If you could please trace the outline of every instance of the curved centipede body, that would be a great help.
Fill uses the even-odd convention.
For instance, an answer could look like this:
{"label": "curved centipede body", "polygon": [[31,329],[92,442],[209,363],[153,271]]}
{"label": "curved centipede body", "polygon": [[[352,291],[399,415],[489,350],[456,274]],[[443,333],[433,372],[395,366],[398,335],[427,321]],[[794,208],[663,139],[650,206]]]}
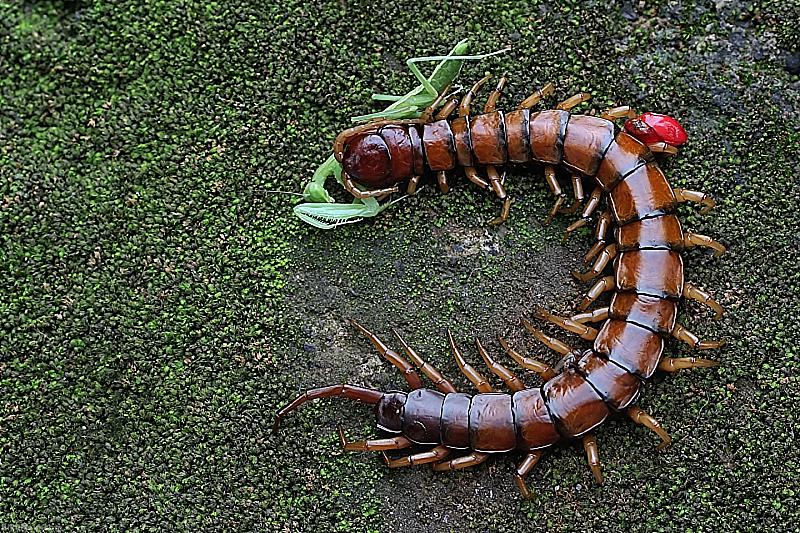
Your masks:
{"label": "curved centipede body", "polygon": [[[529,389],[513,372],[493,359],[478,340],[477,349],[490,371],[504,382],[512,394],[496,392],[485,377],[465,360],[448,331],[450,346],[460,369],[479,391],[477,395],[462,394],[397,335],[407,360],[358,323],[352,322],[387,360],[400,369],[413,392],[382,392],[346,384],[308,390],[276,414],[275,430],[283,416],[311,399],[336,396],[355,399],[375,406],[378,428],[396,435],[383,439],[349,442],[340,434],[344,449],[382,451],[390,468],[432,462],[435,470],[455,470],[482,463],[492,454],[518,450],[526,454],[515,473],[516,483],[525,498],[531,495],[523,479],[547,449],[566,440],[581,439],[596,481],[603,482],[594,430],[615,413],[621,413],[656,432],[662,440],[660,448],[670,444],[670,437],[657,421],[634,404],[644,384],[656,372],[717,365],[712,359],[663,357],[666,338],[673,337],[701,350],[721,347],[721,342],[703,341],[675,321],[680,298],[694,299],[708,306],[720,317],[723,309],[709,295],[684,279],[682,250],[695,246],[711,247],[719,255],[726,249],[706,236],[684,232],[675,212],[679,202],[699,202],[707,212],[715,203],[707,194],[672,188],[657,162],[655,153],[674,154],[687,137],[675,120],[654,113],[637,116],[628,108],[616,108],[599,117],[569,114],[569,109],[589,97],[579,93],[551,110],[533,112],[530,108],[553,90],[550,84],[527,98],[516,111],[503,113],[494,109],[506,79],[502,78],[481,115],[469,116],[470,104],[483,79],[461,99],[458,119],[448,119],[458,100],[449,100],[435,116],[439,100],[417,120],[383,121],[348,129],[337,137],[333,152],[343,166],[345,185],[356,196],[381,196],[397,190],[397,184],[406,181],[412,194],[421,175],[434,172],[441,187],[447,189],[447,172],[461,167],[470,181],[493,191],[504,203],[499,223],[506,219],[510,202],[497,166],[544,164],[546,181],[557,197],[549,219],[559,211],[574,211],[584,201],[583,180],[592,179],[595,185],[579,219],[568,228],[567,233],[588,224],[599,205],[605,202],[606,210],[596,218],[595,243],[585,258],[595,263],[587,273],[573,272],[582,282],[599,278],[585,295],[575,316],[561,317],[537,308],[535,318],[552,323],[593,343],[590,349],[578,350],[536,328],[530,321],[523,320],[524,328],[564,358],[555,368],[517,353],[503,338],[497,338],[508,355],[519,365],[540,375],[544,384]],[[572,172],[575,206],[570,210],[562,209],[565,197],[556,178],[556,166]],[[429,450],[389,460],[384,451],[407,449],[416,444],[433,446]],[[604,293],[610,293],[610,303],[598,309],[587,310]],[[418,370],[434,382],[436,390],[424,388]],[[614,119],[628,117],[623,129],[616,128]],[[451,459],[457,449],[468,452]],[[480,177],[477,168],[485,169],[486,179]]]}

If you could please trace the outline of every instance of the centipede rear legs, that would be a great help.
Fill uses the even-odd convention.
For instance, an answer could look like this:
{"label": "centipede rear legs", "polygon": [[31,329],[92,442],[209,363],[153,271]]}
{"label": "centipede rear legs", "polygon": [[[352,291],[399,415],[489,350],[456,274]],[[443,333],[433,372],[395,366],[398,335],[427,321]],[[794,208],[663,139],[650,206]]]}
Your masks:
{"label": "centipede rear legs", "polygon": [[347,441],[343,429],[339,426],[338,431],[341,446],[346,451],[373,451],[396,450],[404,449],[412,446],[413,444],[410,440],[405,437],[401,436],[391,438],[367,440],[355,441]]}

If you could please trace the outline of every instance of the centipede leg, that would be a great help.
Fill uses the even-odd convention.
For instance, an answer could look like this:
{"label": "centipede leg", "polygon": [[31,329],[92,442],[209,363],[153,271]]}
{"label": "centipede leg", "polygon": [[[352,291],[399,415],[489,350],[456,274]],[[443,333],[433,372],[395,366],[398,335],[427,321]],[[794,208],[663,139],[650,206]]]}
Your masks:
{"label": "centipede leg", "polygon": [[696,234],[689,232],[685,232],[683,241],[684,247],[689,248],[696,246],[708,247],[714,250],[714,257],[720,257],[726,250],[725,246],[709,237],[704,235]]}
{"label": "centipede leg", "polygon": [[595,235],[596,241],[592,248],[588,251],[584,257],[584,263],[587,264],[595,258],[603,249],[607,245],[606,240],[606,236],[611,223],[611,216],[608,211],[604,211],[598,218],[598,221],[595,228]]}
{"label": "centipede leg", "polygon": [[391,438],[369,440],[353,441],[347,442],[343,429],[339,426],[338,430],[339,438],[343,449],[347,451],[371,451],[398,450],[407,448],[413,445],[412,441],[403,436],[399,436]]}
{"label": "centipede leg", "polygon": [[652,143],[647,145],[651,152],[655,154],[658,153],[666,155],[671,156],[677,155],[679,151],[677,147],[670,145],[662,141],[663,142]]}
{"label": "centipede leg", "polygon": [[700,212],[700,214],[706,214],[715,207],[716,203],[710,195],[700,192],[679,188],[674,188],[673,192],[678,203],[689,202],[697,203],[702,205]]}
{"label": "centipede leg", "polygon": [[421,114],[419,118],[422,122],[430,122],[434,115],[435,110],[444,99],[447,98],[447,93],[450,89],[449,84],[436,98],[433,103],[424,110]]}
{"label": "centipede leg", "polygon": [[[476,83],[464,96],[461,101],[459,108],[459,117],[469,117],[471,106],[472,101],[481,87],[490,77],[487,75]],[[489,183],[479,176],[475,168],[476,167],[466,166],[464,170],[466,177],[472,182],[483,189],[489,188]]]}
{"label": "centipede leg", "polygon": [[710,359],[691,357],[685,358],[663,358],[658,365],[657,369],[661,371],[673,373],[684,369],[701,368],[710,368],[719,366],[719,362]]}
{"label": "centipede leg", "polygon": [[588,435],[583,438],[582,442],[587,456],[587,460],[593,474],[598,484],[603,484],[603,479],[596,438],[594,435]]}
{"label": "centipede leg", "polygon": [[422,371],[434,384],[439,391],[445,393],[453,393],[457,391],[453,384],[448,380],[434,367],[425,361],[418,355],[416,351],[407,344],[397,331],[393,329],[394,334],[409,358],[416,367]]}
{"label": "centipede leg", "polygon": [[493,392],[494,390],[483,375],[475,369],[464,359],[453,338],[449,329],[447,333],[450,346],[454,357],[461,371],[478,390],[480,392]]}
{"label": "centipede leg", "polygon": [[545,178],[548,185],[552,192],[556,197],[556,202],[555,202],[543,224],[546,225],[550,224],[557,213],[565,201],[565,196],[556,178],[555,171],[555,167],[551,165],[546,165],[544,169],[545,173]]}
{"label": "centipede leg", "polygon": [[408,195],[412,195],[416,194],[417,189],[421,176],[417,175],[416,176],[412,176],[409,180],[406,192]]}
{"label": "centipede leg", "polygon": [[564,214],[574,214],[581,206],[585,197],[583,187],[583,178],[578,174],[573,174],[571,182],[573,191],[574,199],[573,205],[567,208],[560,209],[559,213]]}
{"label": "centipede leg", "polygon": [[614,276],[605,276],[596,282],[590,289],[584,297],[578,307],[579,311],[586,311],[592,303],[594,303],[603,293],[614,289],[615,285],[615,280]]}
{"label": "centipede leg", "polygon": [[587,225],[591,219],[592,215],[599,205],[603,192],[602,188],[598,186],[592,192],[582,214],[581,218],[572,223],[565,231],[561,242],[565,242],[571,233],[579,228]]}
{"label": "centipede leg", "polygon": [[443,446],[439,446],[427,451],[396,459],[389,459],[384,452],[383,456],[386,463],[389,468],[396,468],[429,463],[438,462],[446,458],[451,452],[451,450]]}
{"label": "centipede leg", "polygon": [[459,117],[465,117],[470,114],[471,104],[474,98],[480,89],[491,77],[490,75],[486,75],[485,77],[476,82],[473,86],[464,96],[461,101],[459,108]]}
{"label": "centipede leg", "polygon": [[574,322],[582,324],[588,322],[593,323],[602,321],[606,320],[609,316],[609,307],[603,307],[590,312],[587,312],[574,315],[569,319]]}
{"label": "centipede leg", "polygon": [[532,325],[529,321],[522,319],[521,321],[524,327],[538,340],[544,344],[549,348],[565,356],[578,353],[577,351],[568,345],[557,339],[546,334]]}
{"label": "centipede leg", "polygon": [[549,82],[529,96],[520,103],[517,109],[529,109],[541,102],[541,100],[548,96],[553,94],[555,89],[554,84]]}
{"label": "centipede leg", "polygon": [[585,273],[575,271],[571,272],[573,276],[580,281],[587,282],[601,274],[609,263],[617,254],[616,244],[611,244],[603,249],[591,270]]}
{"label": "centipede leg", "polygon": [[501,77],[494,91],[490,94],[484,107],[484,113],[494,112],[496,108],[496,105],[502,95],[505,86],[508,80],[506,76],[501,76]]}
{"label": "centipede leg", "polygon": [[459,104],[460,98],[456,95],[461,91],[456,91],[450,99],[441,109],[436,115],[435,118],[436,120],[440,120],[448,118],[457,108]]}
{"label": "centipede leg", "polygon": [[715,314],[714,320],[717,320],[721,318],[724,312],[722,306],[718,303],[706,292],[700,289],[691,283],[688,282],[684,284],[683,295],[684,297],[698,302],[714,310]]}
{"label": "centipede leg", "polygon": [[703,341],[696,335],[679,324],[676,324],[672,332],[672,336],[694,348],[700,350],[717,349],[722,347],[726,343],[723,341]]}
{"label": "centipede leg", "polygon": [[512,202],[511,197],[505,196],[501,209],[500,215],[487,223],[490,225],[498,225],[504,223],[508,218],[510,210],[511,202]]}
{"label": "centipede leg", "polygon": [[413,365],[408,362],[393,350],[387,347],[378,337],[351,318],[350,323],[365,336],[366,336],[375,348],[383,357],[397,368],[403,375],[409,386],[413,390],[422,388],[423,384]]}
{"label": "centipede leg", "polygon": [[555,370],[549,365],[534,359],[523,356],[510,347],[504,339],[498,336],[497,339],[498,341],[509,356],[519,365],[523,368],[534,372],[539,375],[542,379],[546,381],[556,376]]}
{"label": "centipede leg", "polygon": [[489,182],[480,177],[475,167],[468,167],[464,167],[465,177],[466,175],[467,179],[482,189],[489,189]]}
{"label": "centipede leg", "polygon": [[502,380],[511,391],[516,392],[523,390],[526,388],[523,382],[514,374],[503,365],[493,360],[478,339],[476,339],[476,346],[479,353],[487,366],[491,372]]}
{"label": "centipede leg", "polygon": [[590,93],[578,93],[559,103],[556,107],[556,109],[561,110],[569,110],[582,103],[587,101],[592,98]]}
{"label": "centipede leg", "polygon": [[629,106],[621,106],[607,109],[601,114],[601,118],[612,121],[621,118],[637,118],[637,113]]}
{"label": "centipede leg", "polygon": [[450,471],[463,469],[478,465],[488,460],[489,454],[474,451],[468,454],[451,460],[433,464],[433,470],[438,471]]}
{"label": "centipede leg", "polygon": [[642,425],[655,432],[663,441],[657,446],[657,450],[662,450],[670,444],[672,440],[668,433],[663,429],[659,422],[645,412],[637,406],[629,408],[626,412],[627,414],[635,423]]}
{"label": "centipede leg", "polygon": [[355,197],[360,199],[373,198],[393,193],[398,192],[399,188],[395,186],[395,187],[363,191],[357,188],[349,175],[343,172],[343,184],[346,190],[352,194]]}
{"label": "centipede leg", "polygon": [[533,468],[538,463],[544,452],[539,449],[528,454],[519,465],[516,469],[514,476],[516,484],[524,499],[532,500],[532,494],[529,490],[525,482],[524,478]]}
{"label": "centipede leg", "polygon": [[567,318],[552,314],[543,308],[537,307],[534,312],[534,316],[539,319],[556,325],[565,330],[576,334],[585,340],[594,340],[599,332],[595,329]]}
{"label": "centipede leg", "polygon": [[449,192],[449,186],[447,176],[445,171],[438,171],[436,175],[439,188],[442,193],[445,194]]}

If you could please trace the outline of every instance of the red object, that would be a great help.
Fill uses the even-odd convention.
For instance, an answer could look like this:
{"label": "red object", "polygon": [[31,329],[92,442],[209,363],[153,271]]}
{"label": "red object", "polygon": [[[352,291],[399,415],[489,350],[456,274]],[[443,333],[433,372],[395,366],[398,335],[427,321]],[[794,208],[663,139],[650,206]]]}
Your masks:
{"label": "red object", "polygon": [[679,146],[687,142],[688,136],[685,130],[678,121],[669,116],[661,114],[648,112],[642,114],[637,118],[628,120],[625,124],[625,130],[630,134],[645,144],[650,144],[662,141],[672,146]]}

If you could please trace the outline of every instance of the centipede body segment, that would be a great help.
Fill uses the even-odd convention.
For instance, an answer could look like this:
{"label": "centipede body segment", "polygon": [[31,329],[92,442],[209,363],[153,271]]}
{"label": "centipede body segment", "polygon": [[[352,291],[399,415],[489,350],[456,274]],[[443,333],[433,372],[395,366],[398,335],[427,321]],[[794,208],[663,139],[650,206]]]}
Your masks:
{"label": "centipede body segment", "polygon": [[[454,102],[425,110],[421,119],[373,122],[341,132],[334,144],[334,156],[342,163],[345,188],[357,197],[380,197],[397,191],[403,182],[413,194],[422,175],[433,175],[443,191],[448,189],[449,173],[461,169],[469,181],[495,194],[504,203],[496,224],[507,218],[511,200],[504,186],[506,166],[544,166],[545,181],[556,197],[547,220],[559,212],[580,212],[580,218],[568,227],[567,234],[596,220],[595,242],[585,259],[592,266],[585,272],[573,272],[578,279],[593,283],[573,317],[560,317],[541,309],[533,310],[535,318],[571,332],[592,346],[578,350],[523,320],[524,328],[564,358],[555,368],[517,353],[504,339],[498,339],[505,352],[519,365],[538,374],[544,383],[528,388],[513,372],[495,360],[478,340],[475,346],[492,374],[501,379],[511,393],[495,391],[485,376],[466,360],[448,331],[449,343],[459,368],[479,392],[472,395],[456,391],[454,386],[397,335],[408,360],[358,323],[352,322],[385,358],[402,372],[412,392],[383,392],[345,384],[309,390],[278,412],[275,424],[306,401],[327,397],[346,397],[374,405],[378,427],[395,437],[348,443],[341,432],[342,445],[349,450],[381,451],[391,468],[432,462],[434,470],[457,470],[482,463],[492,454],[519,451],[525,454],[513,477],[524,497],[532,495],[524,480],[546,449],[566,440],[581,439],[591,471],[598,482],[603,482],[595,429],[610,417],[622,413],[655,432],[665,447],[671,438],[656,420],[635,405],[644,384],[658,371],[670,372],[716,365],[711,359],[663,357],[666,343],[670,337],[701,350],[721,347],[720,342],[702,340],[677,322],[677,310],[682,297],[695,300],[711,308],[719,319],[722,309],[709,294],[684,280],[684,249],[702,245],[721,255],[725,248],[710,237],[684,232],[675,210],[680,202],[700,203],[704,213],[715,204],[707,194],[672,187],[658,164],[657,154],[674,155],[688,137],[676,120],[649,112],[638,116],[627,106],[610,109],[600,117],[570,114],[569,110],[590,97],[581,92],[549,110],[535,111],[531,108],[554,91],[550,83],[523,101],[519,108],[505,113],[494,109],[507,80],[501,79],[481,114],[470,115],[471,102],[486,79],[481,80],[462,98],[457,118],[449,118],[456,108]],[[572,174],[572,207],[563,207],[568,200],[556,176],[557,167]],[[415,446],[430,446],[427,450],[391,459],[385,453]],[[589,310],[605,292],[611,296],[608,305]],[[433,381],[436,390],[423,388],[420,372]],[[621,129],[614,122],[627,117]],[[606,209],[595,217],[601,205]]]}

